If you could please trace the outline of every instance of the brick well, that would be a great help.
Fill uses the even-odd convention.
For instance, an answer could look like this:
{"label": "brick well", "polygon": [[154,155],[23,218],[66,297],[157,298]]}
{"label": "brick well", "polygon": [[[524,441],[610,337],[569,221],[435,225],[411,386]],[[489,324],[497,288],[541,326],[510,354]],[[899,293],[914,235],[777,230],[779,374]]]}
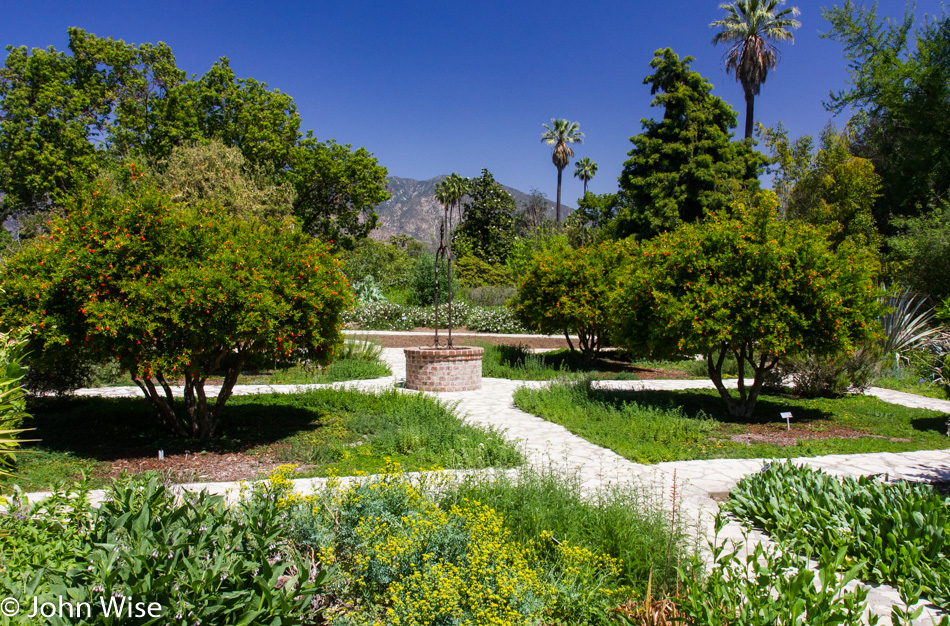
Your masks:
{"label": "brick well", "polygon": [[413,347],[404,349],[406,360],[406,387],[410,389],[441,392],[477,390],[481,387],[482,362],[483,348],[477,347],[460,346],[452,348]]}

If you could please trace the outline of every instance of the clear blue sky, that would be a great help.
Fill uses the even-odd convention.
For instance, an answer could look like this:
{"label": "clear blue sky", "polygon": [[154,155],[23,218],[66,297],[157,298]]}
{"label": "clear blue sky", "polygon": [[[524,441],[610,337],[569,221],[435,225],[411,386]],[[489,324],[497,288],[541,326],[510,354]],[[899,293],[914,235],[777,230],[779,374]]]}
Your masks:
{"label": "clear blue sky", "polygon": [[[712,47],[709,23],[723,15],[716,0],[672,0],[668,2],[527,0],[489,1],[433,0],[208,1],[108,2],[103,1],[19,2],[1,0],[0,41],[5,45],[67,49],[67,28],[75,25],[99,36],[139,43],[164,41],[171,46],[180,68],[191,74],[203,74],[221,55],[229,58],[237,77],[252,77],[293,96],[301,114],[303,130],[312,129],[318,137],[366,147],[392,175],[420,179],[453,172],[475,177],[485,167],[502,183],[527,191],[535,187],[554,199],[557,173],[550,160],[550,149],[541,143],[542,124],[557,116],[579,122],[586,142],[575,148],[577,157],[590,156],[600,167],[589,188],[596,193],[615,191],[631,136],[641,131],[640,118],[658,116],[643,80],[654,51],[663,47],[697,58],[692,67],[713,82],[715,93],[737,108],[741,129],[744,104],[741,87],[723,71],[723,47]],[[830,91],[846,87],[846,66],[839,44],[818,37],[829,29],[819,10],[833,1],[799,0],[801,28],[795,32],[795,45],[781,45],[782,58],[756,100],[756,118],[769,126],[783,120],[793,136],[818,133],[831,118],[821,105]],[[563,200],[571,206],[583,190],[570,165],[565,171]],[[900,18],[906,5],[898,0],[882,0],[879,13]],[[941,13],[939,0],[918,0],[917,15]]]}

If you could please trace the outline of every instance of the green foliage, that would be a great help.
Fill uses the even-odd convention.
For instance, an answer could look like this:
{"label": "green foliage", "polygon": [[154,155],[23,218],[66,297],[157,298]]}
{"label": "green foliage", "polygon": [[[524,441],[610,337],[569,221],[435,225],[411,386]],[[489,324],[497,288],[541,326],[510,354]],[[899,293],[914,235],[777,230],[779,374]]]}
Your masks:
{"label": "green foliage", "polygon": [[[435,303],[436,297],[436,257],[430,253],[424,253],[419,256],[414,263],[409,281],[410,295],[410,303],[419,306],[429,306]],[[445,303],[458,294],[461,286],[458,280],[451,280],[451,295],[448,277],[449,264],[443,256],[439,261],[438,284],[438,299],[440,303]]]}
{"label": "green foliage", "polygon": [[881,350],[872,343],[857,349],[852,354],[844,353],[822,356],[810,352],[779,360],[772,377],[778,381],[790,381],[795,393],[801,397],[810,398],[828,396],[834,397],[850,392],[862,392],[870,386],[880,369]]}
{"label": "green foliage", "polygon": [[[681,615],[688,623],[761,625],[782,624],[832,624],[842,626],[876,625],[879,619],[873,615],[866,619],[868,590],[861,586],[849,592],[847,585],[857,577],[860,563],[841,575],[837,571],[849,565],[844,549],[836,552],[809,549],[803,557],[779,546],[765,547],[758,541],[742,555],[745,543],[719,541],[719,535],[727,521],[718,514],[715,523],[715,536],[709,543],[711,562],[709,574],[701,579],[684,570],[682,577],[685,588],[676,601]],[[818,560],[817,572],[809,566],[809,557]]]}
{"label": "green foliage", "polygon": [[384,302],[386,299],[379,285],[377,284],[373,275],[368,275],[361,280],[352,285],[356,300],[362,302]]}
{"label": "green foliage", "polygon": [[461,286],[466,287],[499,286],[511,284],[511,276],[504,265],[491,265],[474,256],[466,256],[456,259],[456,270],[455,275]]}
{"label": "green foliage", "polygon": [[294,213],[304,231],[317,239],[332,244],[335,248],[350,249],[358,239],[364,238],[379,224],[375,208],[391,196],[386,189],[387,169],[377,164],[376,158],[363,147],[353,150],[350,144],[342,145],[333,140],[318,142],[308,130],[306,137],[300,141],[292,154],[292,168],[287,176],[296,189]]}
{"label": "green foliage", "polygon": [[238,207],[265,205],[265,213],[284,214],[289,201],[304,231],[338,247],[349,248],[355,238],[365,237],[378,221],[373,208],[389,196],[385,189],[386,172],[364,148],[353,150],[334,141],[321,142],[299,132],[299,115],[292,97],[253,79],[238,79],[224,57],[201,77],[190,79],[176,67],[174,56],[166,44],[135,46],[70,28],[69,37],[70,54],[48,50],[11,49],[0,75],[0,187],[4,192],[4,213],[28,214],[63,205],[82,183],[104,175],[113,164],[136,160],[153,165],[172,157],[171,168],[177,168],[174,148],[212,140],[240,151],[254,183],[234,181],[232,162],[217,165],[203,157],[200,170],[188,173],[186,163],[173,185],[181,187],[183,176],[193,183],[208,184]]}
{"label": "green foliage", "polygon": [[463,289],[463,298],[469,303],[475,306],[484,307],[502,307],[515,295],[516,289],[513,285],[509,284],[500,285],[471,287]]}
{"label": "green foliage", "polygon": [[[435,322],[435,308],[431,306],[423,307],[401,305],[389,302],[358,303],[346,317],[347,322],[359,328],[369,330],[409,330],[421,326],[433,327]],[[472,306],[460,301],[454,301],[451,305],[453,324],[457,326],[465,326],[476,332],[507,333],[523,333],[527,330],[516,320],[512,311],[506,307],[492,307]],[[448,318],[449,305],[443,302],[439,306],[438,318],[443,325]]]}
{"label": "green foliage", "polygon": [[389,243],[384,243],[368,237],[357,242],[352,249],[341,251],[340,256],[343,272],[352,283],[363,281],[368,276],[372,276],[374,280],[386,290],[396,287],[404,287],[408,285],[410,276],[413,266],[413,259],[407,251],[399,246]]}
{"label": "green foliage", "polygon": [[[340,331],[342,311],[351,303],[349,288],[325,246],[298,232],[259,222],[235,219],[214,206],[180,207],[148,187],[137,184],[123,196],[112,196],[104,188],[90,187],[70,204],[69,218],[52,222],[51,235],[22,250],[4,266],[0,318],[4,328],[25,325],[38,328],[36,350],[55,362],[61,356],[85,349],[98,359],[115,356],[145,394],[164,425],[179,436],[211,438],[239,373],[253,353],[328,361],[342,342]],[[223,372],[224,385],[213,405],[205,400],[204,385],[207,376]],[[184,409],[158,389],[179,378],[185,378]]]}
{"label": "green foliage", "polygon": [[481,176],[468,181],[466,191],[467,200],[462,206],[462,220],[453,235],[453,248],[458,241],[464,240],[468,253],[491,265],[503,264],[506,260],[514,237],[514,216],[516,205],[514,199],[495,180],[488,170],[483,169]]}
{"label": "green foliage", "polygon": [[890,234],[890,217],[921,215],[950,189],[950,123],[950,39],[946,35],[950,22],[946,15],[926,19],[915,25],[913,7],[908,5],[903,20],[892,21],[878,18],[876,5],[868,6],[849,1],[822,11],[822,15],[832,26],[825,36],[842,44],[849,69],[849,88],[832,94],[825,107],[836,113],[849,109],[857,112],[849,124],[858,132],[854,140],[854,153],[871,161],[882,182],[881,195],[875,205],[874,215],[883,232]]}
{"label": "green foliage", "polygon": [[19,445],[19,441],[13,437],[25,431],[19,428],[27,415],[23,389],[21,383],[25,370],[21,364],[25,356],[26,338],[23,333],[12,332],[0,335],[0,476],[7,475],[4,466],[16,461],[14,451]]}
{"label": "green foliage", "polygon": [[596,355],[606,342],[614,320],[611,308],[613,291],[617,278],[616,273],[629,249],[624,243],[606,242],[595,246],[573,249],[562,246],[553,247],[536,255],[519,277],[516,310],[518,318],[526,326],[546,334],[577,334],[580,352],[589,359]]}
{"label": "green foliage", "polygon": [[880,194],[881,182],[872,162],[852,155],[851,138],[846,131],[840,133],[829,123],[821,133],[817,151],[812,155],[813,139],[807,135],[790,142],[787,131],[781,123],[775,128],[766,128],[762,130],[766,144],[773,155],[775,186],[785,217],[800,219],[812,224],[833,226],[832,241],[837,245],[846,239],[875,250],[879,248],[882,240],[873,215],[875,203]]}
{"label": "green foliage", "polygon": [[929,294],[936,300],[945,300],[950,298],[950,203],[944,201],[937,204],[932,211],[919,217],[901,218],[893,220],[891,224],[899,232],[886,240],[890,251],[886,258],[890,273],[901,283],[906,285],[915,292]]}
{"label": "green foliage", "polygon": [[650,84],[653,105],[665,109],[662,121],[642,119],[643,132],[630,140],[634,144],[620,178],[620,206],[611,228],[614,237],[623,238],[633,234],[645,239],[683,223],[702,219],[707,212],[726,208],[734,190],[758,190],[758,176],[765,159],[744,143],[731,141],[731,131],[736,125],[736,114],[726,102],[711,94],[712,85],[698,73],[690,69],[691,56],[682,60],[669,48],[656,51],[650,65],[655,72],[644,79],[644,84]]}
{"label": "green foliage", "polygon": [[619,203],[618,194],[594,194],[588,191],[578,202],[578,208],[570,214],[564,223],[566,234],[573,247],[579,247],[593,243],[599,239],[599,235],[609,224],[615,216]]}
{"label": "green foliage", "polygon": [[[831,252],[824,232],[795,220],[777,221],[774,201],[766,201],[757,207],[738,206],[730,213],[712,213],[704,224],[688,224],[642,244],[618,284],[617,312],[622,318],[617,336],[621,345],[657,356],[704,354],[711,379],[734,416],[751,416],[765,376],[781,358],[804,352],[826,355],[852,351],[875,335],[880,305],[873,296],[872,268],[875,262],[864,249],[844,244]],[[734,397],[721,382],[720,365],[730,351],[739,363],[738,397]],[[747,370],[754,374],[751,388],[744,381]]]}
{"label": "green foliage", "polygon": [[543,227],[535,230],[528,236],[515,238],[510,249],[506,263],[510,273],[516,280],[525,272],[537,254],[549,249],[567,246],[569,241],[553,227]]}
{"label": "green foliage", "polygon": [[154,178],[156,186],[174,201],[194,206],[206,201],[219,205],[229,213],[243,219],[255,218],[263,220],[271,219],[282,220],[290,217],[295,193],[289,183],[273,184],[250,166],[238,148],[224,144],[219,140],[213,140],[206,143],[174,148],[168,157],[157,164]]}
{"label": "green foliage", "polygon": [[[32,506],[16,497],[10,508],[18,514],[0,516],[0,548],[7,566],[0,574],[0,585],[5,595],[19,600],[24,612],[35,601],[57,605],[60,597],[71,603],[88,602],[91,617],[81,623],[100,625],[117,624],[116,616],[104,616],[99,600],[120,599],[158,603],[161,616],[154,620],[142,619],[134,623],[166,623],[188,619],[198,623],[235,624],[262,623],[288,625],[308,623],[317,616],[311,608],[311,596],[325,584],[327,573],[323,567],[305,558],[285,537],[284,520],[272,494],[260,487],[239,504],[225,508],[221,498],[203,493],[178,495],[151,476],[117,481],[100,507],[89,506],[83,486],[74,491],[57,489],[53,495]],[[63,617],[16,622],[26,624],[73,624],[66,612]]]}
{"label": "green foliage", "polygon": [[[950,604],[950,570],[947,557],[950,550],[950,516],[944,499],[929,486],[903,481],[889,484],[874,478],[836,478],[817,470],[788,463],[772,464],[766,471],[743,478],[731,492],[726,508],[755,526],[762,528],[791,549],[801,552],[842,552],[861,580],[899,585],[920,585],[939,608],[947,608]],[[845,565],[839,560],[838,569]]]}

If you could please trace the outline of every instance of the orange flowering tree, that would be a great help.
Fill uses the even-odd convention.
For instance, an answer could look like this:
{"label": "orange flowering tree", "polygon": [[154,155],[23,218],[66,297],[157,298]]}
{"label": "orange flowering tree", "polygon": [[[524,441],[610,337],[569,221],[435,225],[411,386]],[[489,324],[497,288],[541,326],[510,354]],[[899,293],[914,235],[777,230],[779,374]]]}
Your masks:
{"label": "orange flowering tree", "polygon": [[[85,190],[70,203],[67,218],[51,221],[48,235],[40,238],[7,261],[0,276],[0,328],[32,327],[34,352],[55,359],[56,355],[79,354],[117,358],[151,403],[162,423],[178,436],[204,438],[213,436],[239,373],[253,353],[307,358],[326,363],[342,343],[341,314],[351,303],[350,289],[327,247],[288,225],[239,219],[212,205],[183,207],[139,182],[118,197],[95,185]],[[206,396],[205,383],[213,374],[224,378],[216,398]],[[175,400],[170,386],[183,380],[183,397]]]}
{"label": "orange flowering tree", "polygon": [[540,252],[529,262],[518,280],[516,303],[516,315],[525,326],[549,334],[564,333],[573,352],[575,348],[568,335],[572,332],[578,336],[578,347],[586,359],[592,359],[604,344],[612,325],[611,305],[616,279],[616,272],[633,244],[612,241],[597,245],[573,249],[561,243]]}
{"label": "orange flowering tree", "polygon": [[[620,344],[649,355],[704,355],[710,377],[733,416],[751,417],[766,375],[784,356],[807,351],[823,355],[852,350],[875,334],[880,306],[874,296],[872,273],[876,260],[865,251],[846,243],[831,251],[826,232],[797,220],[778,221],[773,196],[769,195],[756,208],[743,206],[710,215],[704,222],[687,224],[643,243],[623,272],[618,287],[617,310],[621,319],[617,333]],[[735,355],[740,370],[736,397],[722,384],[722,366],[727,354]],[[752,374],[752,386],[746,385],[745,375]]]}

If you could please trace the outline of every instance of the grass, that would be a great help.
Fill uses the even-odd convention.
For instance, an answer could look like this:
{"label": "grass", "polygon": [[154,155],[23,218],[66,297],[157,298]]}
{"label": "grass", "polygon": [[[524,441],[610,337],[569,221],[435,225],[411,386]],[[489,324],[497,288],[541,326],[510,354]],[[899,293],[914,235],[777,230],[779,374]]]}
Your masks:
{"label": "grass", "polygon": [[[643,463],[698,459],[818,456],[828,454],[913,451],[923,449],[941,449],[950,446],[946,433],[947,416],[934,411],[897,406],[866,396],[806,400],[774,395],[760,395],[754,419],[743,420],[729,416],[718,394],[712,390],[668,391],[599,391],[582,381],[554,384],[548,389],[519,389],[514,396],[515,404],[523,410],[564,426],[574,433],[595,444],[606,447],[632,461]],[[779,428],[780,412],[793,412],[793,434],[803,437],[794,445],[781,445],[777,443],[743,443],[729,438],[750,432],[775,433]]]}
{"label": "grass", "polygon": [[318,389],[296,394],[276,394],[232,397],[228,402],[217,437],[207,442],[173,439],[155,425],[157,420],[145,400],[83,397],[45,400],[30,407],[34,418],[25,426],[37,428],[29,434],[41,442],[23,445],[24,451],[17,454],[17,479],[5,479],[0,486],[15,483],[28,490],[46,489],[52,481],[73,480],[82,472],[90,473],[97,487],[108,481],[105,475],[111,461],[122,458],[155,458],[160,448],[168,456],[186,451],[239,452],[263,456],[281,462],[301,464],[304,476],[377,472],[386,466],[387,458],[402,464],[407,470],[427,469],[434,466],[452,468],[511,467],[522,463],[521,454],[498,433],[465,425],[452,411],[452,407],[427,397],[393,390],[373,394],[334,389]]}
{"label": "grass", "polygon": [[671,509],[667,494],[635,484],[612,484],[583,497],[580,476],[549,468],[537,469],[525,467],[519,470],[517,478],[503,475],[490,479],[478,476],[471,476],[449,488],[441,498],[443,507],[456,504],[466,499],[487,505],[500,514],[513,540],[525,544],[535,541],[546,531],[560,542],[586,548],[596,553],[608,554],[622,562],[621,583],[644,589],[651,574],[655,588],[672,587],[676,577],[675,567],[678,562],[684,562],[692,549],[692,544],[680,517],[679,502]]}
{"label": "grass", "polygon": [[658,377],[652,370],[664,370],[659,377],[680,378],[705,377],[705,362],[688,360],[678,361],[649,361],[632,359],[623,352],[616,351],[606,352],[591,362],[585,362],[581,354],[565,349],[535,353],[522,345],[502,344],[496,345],[476,341],[472,344],[484,348],[482,376],[489,378],[502,378],[516,380],[552,380],[576,374],[599,379],[638,380],[646,370],[651,370],[650,378]]}

